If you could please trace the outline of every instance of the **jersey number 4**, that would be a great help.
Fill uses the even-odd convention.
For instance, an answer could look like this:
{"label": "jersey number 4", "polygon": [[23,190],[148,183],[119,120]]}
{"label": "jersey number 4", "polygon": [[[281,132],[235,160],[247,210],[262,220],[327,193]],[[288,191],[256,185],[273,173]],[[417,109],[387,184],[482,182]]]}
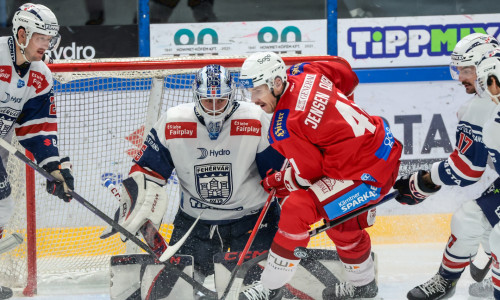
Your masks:
{"label": "jersey number 4", "polygon": [[341,101],[337,100],[335,106],[339,112],[345,120],[351,127],[355,136],[357,137],[365,134],[366,129],[373,134],[375,132],[376,126],[370,122],[370,121],[363,111],[360,109],[362,113],[358,112],[354,107],[345,103]]}

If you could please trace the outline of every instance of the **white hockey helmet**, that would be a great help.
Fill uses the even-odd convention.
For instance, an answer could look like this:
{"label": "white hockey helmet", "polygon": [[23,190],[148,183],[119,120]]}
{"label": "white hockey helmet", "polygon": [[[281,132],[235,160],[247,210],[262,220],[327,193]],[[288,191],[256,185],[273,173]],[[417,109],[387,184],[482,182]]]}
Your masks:
{"label": "white hockey helmet", "polygon": [[476,66],[481,59],[484,53],[497,47],[499,43],[494,37],[486,34],[480,33],[475,33],[468,35],[459,41],[456,45],[451,55],[451,59],[450,70],[451,75],[454,80],[458,80],[460,72],[458,68],[461,67],[472,66]]}
{"label": "white hockey helmet", "polygon": [[279,76],[285,83],[287,78],[285,64],[282,58],[273,52],[259,52],[251,55],[244,61],[239,78],[240,85],[244,88],[251,88],[266,84],[273,93],[274,81]]}
{"label": "white hockey helmet", "polygon": [[[13,32],[16,42],[24,55],[24,50],[28,45],[33,33],[37,33],[53,37],[52,38],[48,50],[52,50],[56,49],[60,40],[58,20],[52,11],[44,5],[38,4],[26,3],[19,7],[19,8],[15,13],[12,21],[13,25]],[[18,40],[17,33],[20,28],[25,28],[27,39],[25,45],[20,44]]]}
{"label": "white hockey helmet", "polygon": [[481,60],[478,64],[476,68],[477,78],[475,84],[477,93],[482,97],[484,97],[487,95],[494,99],[499,100],[500,94],[493,95],[489,90],[487,86],[491,85],[491,81],[490,77],[492,76],[496,77],[498,83],[500,80],[500,46],[484,54]]}
{"label": "white hockey helmet", "polygon": [[[204,67],[197,72],[194,84],[194,96],[196,103],[195,109],[197,116],[202,118],[212,140],[216,140],[221,132],[224,121],[229,117],[235,104],[234,90],[233,86],[232,77],[228,70],[220,65],[212,64]],[[210,105],[213,107],[206,107]]]}

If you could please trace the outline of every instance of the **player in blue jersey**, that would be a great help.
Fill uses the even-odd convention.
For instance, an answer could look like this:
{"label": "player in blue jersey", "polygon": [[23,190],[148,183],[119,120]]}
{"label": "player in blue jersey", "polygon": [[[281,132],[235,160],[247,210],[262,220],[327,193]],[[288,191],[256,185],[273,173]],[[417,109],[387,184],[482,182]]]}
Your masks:
{"label": "player in blue jersey", "polygon": [[[476,89],[481,96],[489,97],[496,106],[493,112],[487,120],[483,132],[483,139],[496,170],[500,175],[500,105],[498,105],[500,101],[500,48],[497,48],[485,54],[483,58],[477,66],[477,72]],[[488,281],[489,285],[483,285],[481,297],[491,297],[492,287],[495,300],[500,300],[500,267],[498,258],[500,255],[500,224],[498,221],[494,226],[490,234],[489,239],[491,250],[491,256],[493,260],[491,265],[492,275],[492,280]],[[497,221],[500,210],[500,201],[498,201],[500,189],[499,185],[494,184],[489,191],[489,197],[491,202],[493,202],[491,214],[496,214]]]}
{"label": "player in blue jersey", "polygon": [[[450,71],[453,79],[460,81],[468,94],[474,94],[474,97],[464,104],[458,111],[459,123],[457,127],[455,149],[448,159],[434,163],[430,171],[421,170],[406,178],[398,180],[394,186],[402,194],[396,198],[399,202],[410,205],[417,204],[436,192],[444,185],[468,186],[478,181],[483,174],[487,166],[488,152],[483,141],[483,129],[486,119],[483,117],[489,115],[496,105],[487,97],[478,95],[475,88],[476,72],[476,66],[484,53],[498,46],[498,40],[488,35],[479,33],[475,33],[465,37],[458,42],[451,56]],[[492,208],[500,204],[500,199],[492,201],[491,187],[500,187],[500,177],[477,199],[467,201],[454,213],[451,223],[451,234],[445,250],[439,271],[428,281],[410,290],[407,295],[408,299],[440,299],[454,294],[456,284],[465,269],[475,257],[481,242],[486,253],[490,254],[489,245],[486,241],[491,229],[498,221],[498,217]]]}
{"label": "player in blue jersey", "polygon": [[[20,144],[34,155],[36,162],[55,177],[59,182],[47,182],[47,188],[48,192],[68,202],[72,199],[68,192],[74,188],[74,179],[71,173],[71,165],[68,158],[61,158],[58,151],[57,118],[53,92],[53,79],[50,71],[43,61],[46,57],[45,51],[55,48],[59,41],[59,26],[56,18],[50,9],[42,5],[28,3],[21,6],[15,13],[12,21],[13,25],[13,36],[0,37],[0,138],[10,141],[14,133]],[[6,169],[8,157],[8,152],[4,149],[0,149],[0,249],[10,249],[9,243],[15,243],[15,239],[8,237],[2,239],[3,227],[8,223],[14,208],[14,203],[10,196],[11,188]],[[7,299],[13,294],[9,289],[0,287],[0,299]]]}

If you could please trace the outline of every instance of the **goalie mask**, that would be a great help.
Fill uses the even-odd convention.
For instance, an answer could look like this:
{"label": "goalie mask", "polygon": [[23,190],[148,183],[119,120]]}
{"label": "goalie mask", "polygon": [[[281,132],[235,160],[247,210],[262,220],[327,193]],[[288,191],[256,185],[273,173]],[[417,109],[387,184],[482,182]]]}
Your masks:
{"label": "goalie mask", "polygon": [[[48,50],[55,50],[59,44],[60,40],[60,36],[58,32],[59,28],[58,22],[56,17],[52,11],[44,5],[39,4],[25,3],[15,13],[12,21],[13,25],[13,32],[16,43],[20,48],[23,56],[27,61],[29,61],[25,56],[25,50],[33,36],[33,33],[38,33],[42,35],[48,36],[49,42]],[[26,35],[26,42],[24,45],[19,42],[18,37],[18,32],[20,28],[24,28]]]}
{"label": "goalie mask", "polygon": [[477,67],[477,78],[475,84],[477,93],[482,97],[489,95],[496,104],[499,104],[500,94],[493,95],[487,87],[492,84],[492,80],[495,80],[495,78],[491,78],[492,76],[496,77],[498,83],[500,80],[500,47],[493,50],[488,52],[487,52],[479,63]]}
{"label": "goalie mask", "polygon": [[228,70],[221,66],[213,64],[200,69],[196,75],[194,86],[194,97],[196,102],[195,111],[199,119],[206,126],[211,140],[216,140],[221,132],[224,121],[229,118],[235,106],[234,93],[231,76]]}
{"label": "goalie mask", "polygon": [[497,47],[499,43],[495,38],[489,35],[480,33],[473,33],[460,40],[456,45],[451,55],[450,73],[454,80],[459,80],[459,76],[462,69],[466,72],[470,72],[470,75],[474,75],[475,69],[465,68],[466,67],[471,66],[475,67],[481,59],[484,53]]}

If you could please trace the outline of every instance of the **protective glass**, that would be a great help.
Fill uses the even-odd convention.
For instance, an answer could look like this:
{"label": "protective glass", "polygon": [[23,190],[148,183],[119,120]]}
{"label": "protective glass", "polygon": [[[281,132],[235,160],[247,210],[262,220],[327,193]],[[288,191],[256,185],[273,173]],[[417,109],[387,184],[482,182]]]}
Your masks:
{"label": "protective glass", "polygon": [[468,78],[472,78],[476,75],[476,71],[474,66],[456,66],[452,64],[450,64],[450,72],[452,79],[456,80],[460,80],[460,75],[463,79]]}
{"label": "protective glass", "polygon": [[55,36],[51,36],[37,33],[33,33],[33,34],[30,40],[34,43],[37,48],[43,48],[47,47],[47,50],[55,50],[59,44],[60,40],[60,33]]}
{"label": "protective glass", "polygon": [[243,89],[244,99],[247,101],[255,102],[256,100],[264,98],[266,96],[271,93],[271,92],[267,84],[265,84],[258,86],[259,87]]}

